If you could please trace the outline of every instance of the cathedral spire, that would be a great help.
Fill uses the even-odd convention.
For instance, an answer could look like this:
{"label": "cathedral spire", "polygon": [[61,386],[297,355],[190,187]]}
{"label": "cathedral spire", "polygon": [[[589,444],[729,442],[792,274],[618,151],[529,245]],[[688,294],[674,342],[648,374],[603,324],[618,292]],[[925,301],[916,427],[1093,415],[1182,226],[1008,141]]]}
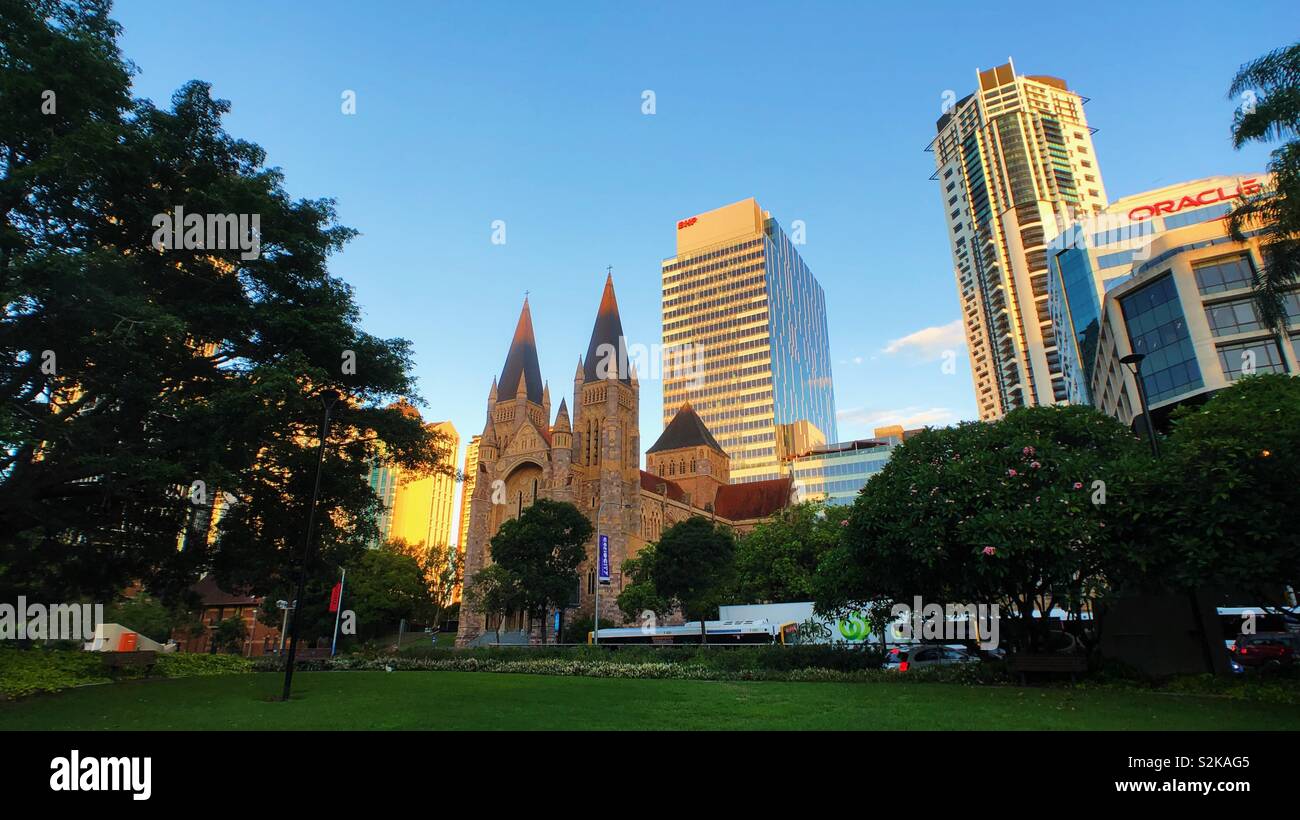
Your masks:
{"label": "cathedral spire", "polygon": [[571,432],[571,423],[568,412],[566,400],[562,398],[560,403],[555,421],[552,427],[552,431],[565,432]]}
{"label": "cathedral spire", "polygon": [[543,387],[538,360],[533,328],[528,300],[525,299],[507,357],[498,383],[499,387],[496,396],[498,401],[510,400],[514,395],[504,393],[523,386],[528,401],[541,405],[543,397]]}
{"label": "cathedral spire", "polygon": [[602,373],[610,378],[615,378],[626,384],[631,384],[626,368],[626,346],[612,280],[612,272],[607,277],[585,360],[583,372],[586,381],[599,380]]}

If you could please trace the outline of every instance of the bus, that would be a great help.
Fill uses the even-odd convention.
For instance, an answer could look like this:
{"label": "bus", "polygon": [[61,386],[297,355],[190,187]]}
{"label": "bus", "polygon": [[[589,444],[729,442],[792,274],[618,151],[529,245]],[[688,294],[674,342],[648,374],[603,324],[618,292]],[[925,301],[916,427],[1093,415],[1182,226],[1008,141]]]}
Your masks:
{"label": "bus", "polygon": [[[773,644],[784,645],[792,639],[798,625],[793,622],[779,624],[763,619],[708,621],[705,625],[708,644],[725,645],[750,644],[769,645]],[[593,643],[593,637],[598,637],[598,644],[618,645],[629,644],[656,645],[697,644],[701,642],[700,622],[696,621],[676,626],[605,628],[600,629],[597,636],[589,631],[587,643]]]}

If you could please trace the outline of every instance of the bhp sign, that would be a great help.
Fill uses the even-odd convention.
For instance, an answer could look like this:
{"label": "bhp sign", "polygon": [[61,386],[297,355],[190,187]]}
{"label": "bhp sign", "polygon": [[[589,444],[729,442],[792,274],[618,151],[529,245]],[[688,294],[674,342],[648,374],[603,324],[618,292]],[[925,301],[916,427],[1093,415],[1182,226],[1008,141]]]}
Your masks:
{"label": "bhp sign", "polygon": [[1218,187],[1202,191],[1195,195],[1186,195],[1177,200],[1171,199],[1138,206],[1129,211],[1129,219],[1139,221],[1151,218],[1157,215],[1177,213],[1183,209],[1203,206],[1256,194],[1262,190],[1262,186],[1256,178],[1241,181],[1235,188]]}
{"label": "bhp sign", "polygon": [[697,222],[698,217],[692,217],[678,222],[677,225],[678,231],[693,225]]}

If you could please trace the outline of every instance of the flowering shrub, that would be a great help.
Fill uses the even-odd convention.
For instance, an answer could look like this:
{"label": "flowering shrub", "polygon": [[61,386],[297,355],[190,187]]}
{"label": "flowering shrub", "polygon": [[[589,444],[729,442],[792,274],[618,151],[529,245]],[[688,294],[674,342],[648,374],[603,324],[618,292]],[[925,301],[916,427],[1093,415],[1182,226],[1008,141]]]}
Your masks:
{"label": "flowering shrub", "polygon": [[[551,657],[505,660],[488,657],[463,655],[459,657],[433,659],[398,656],[368,658],[340,657],[330,660],[309,660],[295,665],[301,671],[453,671],[633,679],[658,679],[736,681],[855,682],[939,682],[981,684],[1010,682],[999,664],[938,667],[901,673],[874,668],[863,668],[849,671],[818,667],[780,669],[736,666],[732,668],[696,663],[649,662],[627,663],[614,660],[586,660]],[[281,669],[274,657],[255,661],[259,670]],[[738,654],[722,651],[719,656]]]}

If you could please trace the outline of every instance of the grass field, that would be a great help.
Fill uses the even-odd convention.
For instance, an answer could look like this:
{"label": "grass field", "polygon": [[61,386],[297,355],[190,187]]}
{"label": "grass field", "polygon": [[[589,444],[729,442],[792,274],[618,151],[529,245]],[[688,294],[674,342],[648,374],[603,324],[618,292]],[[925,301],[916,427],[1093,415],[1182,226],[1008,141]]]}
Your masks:
{"label": "grass field", "polygon": [[1300,707],[1131,691],[962,686],[946,684],[867,684],[643,680],[452,672],[326,672],[295,675],[295,699],[288,704],[276,702],[282,678],[271,673],[131,682],[87,687],[0,705],[0,729],[659,729],[692,730],[741,729],[1300,729]]}

